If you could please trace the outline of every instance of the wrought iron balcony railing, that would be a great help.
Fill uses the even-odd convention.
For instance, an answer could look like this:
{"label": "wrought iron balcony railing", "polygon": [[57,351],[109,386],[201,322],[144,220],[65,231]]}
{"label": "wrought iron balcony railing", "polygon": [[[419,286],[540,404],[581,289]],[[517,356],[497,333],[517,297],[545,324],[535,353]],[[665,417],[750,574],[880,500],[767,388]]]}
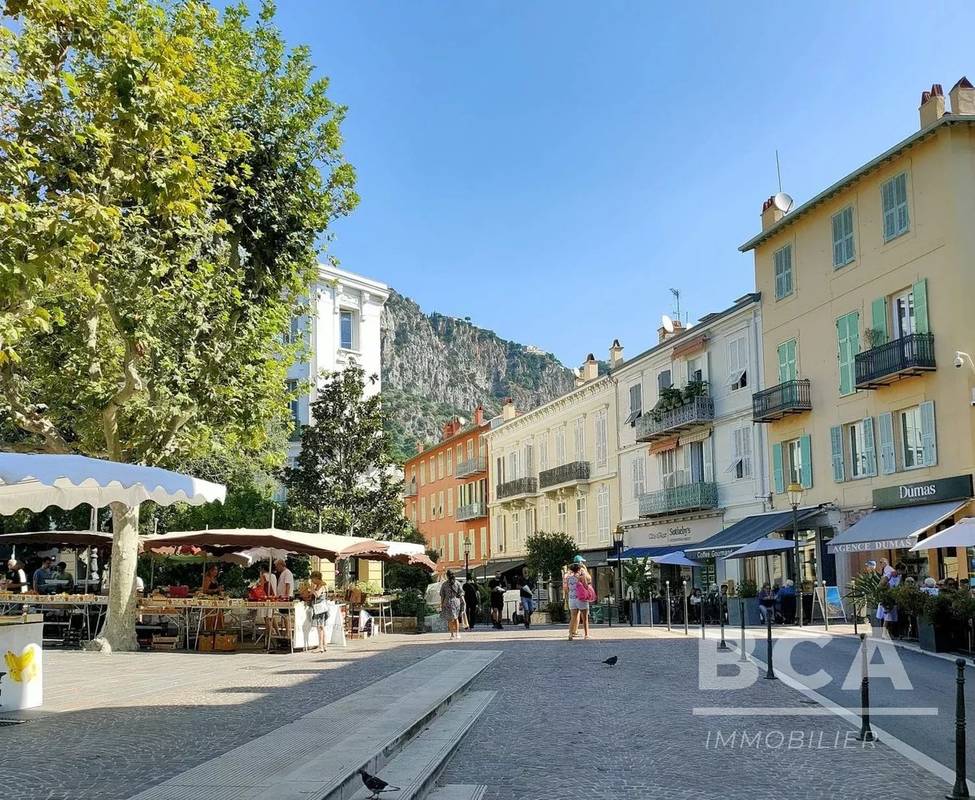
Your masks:
{"label": "wrought iron balcony railing", "polygon": [[753,394],[753,422],[771,422],[782,418],[787,415],[801,413],[811,410],[811,396],[809,379],[794,379]]}
{"label": "wrought iron balcony railing", "polygon": [[543,489],[574,482],[588,482],[590,475],[590,464],[586,461],[575,461],[539,472],[539,487]]}
{"label": "wrought iron balcony railing", "polygon": [[687,511],[716,508],[718,504],[717,484],[710,482],[698,482],[652,492],[641,495],[639,499],[639,513],[641,517],[657,516]]}
{"label": "wrought iron balcony railing", "polygon": [[417,496],[417,486],[415,482],[411,482],[404,485],[404,496],[409,497],[413,497]]}
{"label": "wrought iron balcony railing", "polygon": [[712,398],[705,396],[699,396],[682,406],[657,414],[652,410],[648,411],[637,421],[636,434],[637,441],[645,442],[665,437],[677,432],[713,422],[714,418],[714,403]]}
{"label": "wrought iron balcony railing", "polygon": [[486,516],[486,508],[484,502],[475,502],[456,508],[455,517],[457,521],[466,521]]}
{"label": "wrought iron balcony railing", "polygon": [[900,379],[936,369],[933,333],[916,333],[893,340],[855,355],[856,389],[872,389],[892,383]]}
{"label": "wrought iron balcony railing", "polygon": [[476,474],[485,472],[487,469],[487,462],[485,457],[475,457],[458,463],[455,470],[455,477],[461,478]]}
{"label": "wrought iron balcony railing", "polygon": [[512,499],[519,496],[537,494],[538,490],[538,479],[525,477],[512,480],[497,485],[496,489],[498,500]]}

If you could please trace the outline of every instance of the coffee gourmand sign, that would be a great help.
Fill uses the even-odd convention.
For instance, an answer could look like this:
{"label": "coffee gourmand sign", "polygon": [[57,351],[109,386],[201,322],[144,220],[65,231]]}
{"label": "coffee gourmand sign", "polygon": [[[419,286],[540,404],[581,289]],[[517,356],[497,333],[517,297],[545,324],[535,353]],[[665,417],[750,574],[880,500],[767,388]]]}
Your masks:
{"label": "coffee gourmand sign", "polygon": [[896,485],[873,490],[873,504],[877,509],[894,508],[967,499],[973,496],[972,474]]}

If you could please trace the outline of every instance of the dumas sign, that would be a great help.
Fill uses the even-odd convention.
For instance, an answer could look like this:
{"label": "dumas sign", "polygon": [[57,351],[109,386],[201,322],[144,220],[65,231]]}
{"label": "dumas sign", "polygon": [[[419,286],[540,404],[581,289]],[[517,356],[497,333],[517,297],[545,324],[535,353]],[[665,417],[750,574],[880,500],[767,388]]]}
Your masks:
{"label": "dumas sign", "polygon": [[973,496],[972,474],[962,475],[913,483],[901,484],[873,490],[873,504],[878,509],[891,508],[967,499]]}

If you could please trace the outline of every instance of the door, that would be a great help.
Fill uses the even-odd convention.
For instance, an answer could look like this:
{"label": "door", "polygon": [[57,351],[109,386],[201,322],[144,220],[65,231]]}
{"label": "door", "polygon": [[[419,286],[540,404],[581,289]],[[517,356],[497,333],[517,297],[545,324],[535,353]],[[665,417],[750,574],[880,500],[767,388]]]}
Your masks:
{"label": "door", "polygon": [[894,335],[896,339],[901,339],[916,332],[916,324],[913,291],[909,290],[893,298],[892,309]]}
{"label": "door", "polygon": [[701,483],[705,481],[705,475],[704,452],[703,442],[694,442],[689,445],[690,473],[690,483]]}

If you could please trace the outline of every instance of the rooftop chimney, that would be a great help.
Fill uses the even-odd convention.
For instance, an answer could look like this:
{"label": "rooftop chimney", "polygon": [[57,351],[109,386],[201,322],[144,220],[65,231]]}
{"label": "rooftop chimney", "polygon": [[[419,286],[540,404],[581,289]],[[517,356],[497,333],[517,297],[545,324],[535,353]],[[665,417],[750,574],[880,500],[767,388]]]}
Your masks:
{"label": "rooftop chimney", "polygon": [[598,363],[595,358],[593,353],[589,353],[581,368],[581,375],[583,383],[595,380],[598,376]]}
{"label": "rooftop chimney", "polygon": [[473,414],[473,423],[476,428],[482,427],[484,423],[484,410],[482,405],[478,403],[478,406],[474,409]]}
{"label": "rooftop chimney", "polygon": [[922,129],[931,125],[943,116],[945,112],[945,101],[942,86],[939,84],[933,84],[930,90],[922,92],[919,110],[920,120],[920,125]]}
{"label": "rooftop chimney", "polygon": [[512,398],[508,397],[503,401],[502,408],[502,421],[508,421],[513,420],[517,415],[515,404]]}
{"label": "rooftop chimney", "polygon": [[614,369],[618,367],[623,361],[623,348],[618,339],[614,339],[609,351],[609,359],[610,367]]}
{"label": "rooftop chimney", "polygon": [[975,115],[975,87],[964,75],[949,92],[951,107],[951,113],[954,115]]}
{"label": "rooftop chimney", "polygon": [[776,207],[773,197],[769,197],[763,204],[761,219],[763,231],[767,230],[780,220],[786,213]]}
{"label": "rooftop chimney", "polygon": [[662,326],[658,329],[658,343],[661,343],[668,339],[672,338],[679,335],[684,332],[684,326],[678,319],[672,320],[673,330],[672,332],[668,331]]}

